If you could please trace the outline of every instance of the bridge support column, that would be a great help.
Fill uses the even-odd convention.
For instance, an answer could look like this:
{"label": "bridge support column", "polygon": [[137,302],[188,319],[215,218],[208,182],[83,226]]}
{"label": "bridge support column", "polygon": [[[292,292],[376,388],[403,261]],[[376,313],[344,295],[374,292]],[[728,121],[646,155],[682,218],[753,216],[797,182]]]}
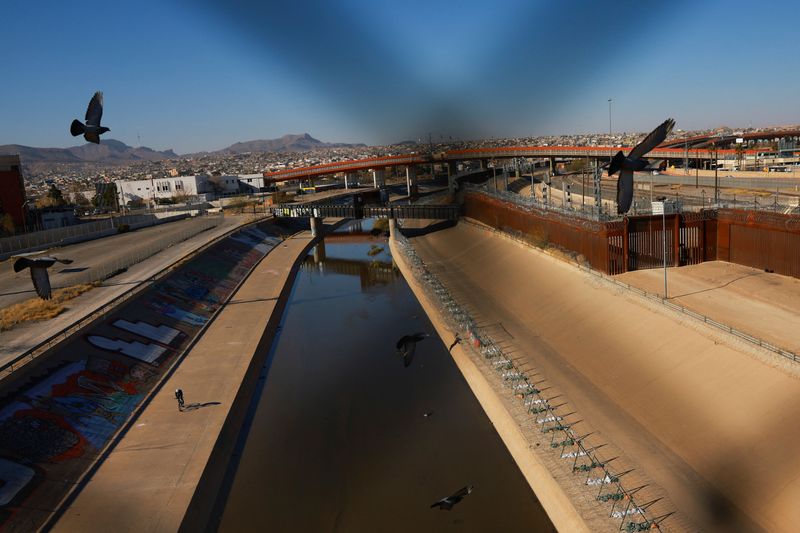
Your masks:
{"label": "bridge support column", "polygon": [[396,223],[396,219],[394,218],[390,218],[388,219],[389,223],[389,235],[391,240],[395,239],[396,232],[397,230]]}
{"label": "bridge support column", "polygon": [[344,175],[344,179],[345,189],[349,189],[350,188],[350,184],[354,182],[354,175],[346,172]]}
{"label": "bridge support column", "polygon": [[555,174],[555,171],[556,167],[555,158],[552,158],[552,157],[548,159],[549,163],[549,167],[550,173],[551,176]]}
{"label": "bridge support column", "polygon": [[313,257],[314,263],[318,265],[325,262],[326,258],[325,240],[321,240],[313,247]]}
{"label": "bridge support column", "polygon": [[321,237],[323,229],[323,217],[311,217],[310,222],[312,237],[316,238]]}
{"label": "bridge support column", "polygon": [[417,174],[417,170],[416,166],[411,165],[406,167],[407,191],[409,197],[416,197],[418,193]]}
{"label": "bridge support column", "polygon": [[372,169],[374,188],[384,187],[385,183],[385,169]]}

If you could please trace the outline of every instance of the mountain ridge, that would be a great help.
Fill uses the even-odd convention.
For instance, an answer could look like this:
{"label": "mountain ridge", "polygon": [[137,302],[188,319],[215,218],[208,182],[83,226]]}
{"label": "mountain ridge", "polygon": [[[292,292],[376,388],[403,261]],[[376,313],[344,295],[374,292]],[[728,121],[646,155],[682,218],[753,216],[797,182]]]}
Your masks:
{"label": "mountain ridge", "polygon": [[302,152],[322,148],[351,147],[365,147],[365,144],[329,143],[319,141],[306,132],[302,134],[288,134],[276,139],[261,139],[237,142],[225,148],[209,152],[202,152],[180,155],[170,149],[159,151],[146,147],[132,147],[119,140],[112,139],[102,140],[99,145],[90,143],[66,148],[35,147],[16,144],[0,145],[0,155],[19,154],[23,164],[42,163],[91,163],[122,164],[140,161],[155,161],[202,155],[220,154],[224,155],[254,152]]}

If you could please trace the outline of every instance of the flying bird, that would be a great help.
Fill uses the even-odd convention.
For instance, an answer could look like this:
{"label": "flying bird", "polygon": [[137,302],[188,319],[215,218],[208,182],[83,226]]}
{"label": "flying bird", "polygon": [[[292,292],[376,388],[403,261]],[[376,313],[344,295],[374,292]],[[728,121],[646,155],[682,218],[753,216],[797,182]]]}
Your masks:
{"label": "flying bird", "polygon": [[465,497],[471,493],[474,487],[471,485],[462,488],[453,494],[434,503],[430,507],[432,508],[439,507],[440,510],[450,510]]}
{"label": "flying bird", "polygon": [[97,91],[90,101],[85,116],[86,125],[76,119],[71,123],[70,131],[73,136],[77,136],[83,134],[86,141],[98,144],[100,143],[100,135],[110,130],[109,128],[100,126],[103,110],[103,92]]}
{"label": "flying bird", "polygon": [[29,267],[32,281],[37,294],[42,300],[49,300],[52,296],[50,281],[47,269],[51,267],[57,262],[70,265],[73,261],[69,259],[61,259],[53,257],[41,257],[35,258],[21,257],[15,261],[13,268],[15,272],[19,272]]}
{"label": "flying bird", "polygon": [[402,356],[404,361],[404,367],[409,367],[413,359],[417,343],[429,336],[427,333],[417,333],[410,335],[406,335],[400,338],[396,343],[396,347],[398,355]]}
{"label": "flying bird", "polygon": [[617,183],[617,194],[618,214],[624,214],[629,210],[633,199],[633,172],[645,169],[649,163],[642,157],[662,143],[675,125],[675,120],[669,118],[649,134],[625,156],[621,150],[611,160],[608,170],[609,177],[619,170],[620,174]]}

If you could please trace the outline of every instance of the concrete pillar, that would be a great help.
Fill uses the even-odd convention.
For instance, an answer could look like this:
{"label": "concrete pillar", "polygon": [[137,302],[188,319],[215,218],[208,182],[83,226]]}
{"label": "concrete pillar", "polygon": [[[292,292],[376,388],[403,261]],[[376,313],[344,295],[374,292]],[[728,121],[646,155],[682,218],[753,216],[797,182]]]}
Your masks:
{"label": "concrete pillar", "polygon": [[310,220],[311,229],[312,237],[316,238],[317,237],[321,237],[323,229],[323,219],[320,217],[311,217]]}
{"label": "concrete pillar", "polygon": [[407,192],[410,197],[416,196],[418,193],[417,175],[417,171],[416,166],[412,165],[406,167]]}
{"label": "concrete pillar", "polygon": [[349,183],[348,181],[349,177],[349,173],[345,173],[344,176],[344,183],[346,191],[348,188],[349,190]]}
{"label": "concrete pillar", "polygon": [[374,187],[377,188],[381,187],[385,185],[385,171],[382,167],[381,169],[372,169]]}
{"label": "concrete pillar", "polygon": [[318,265],[325,262],[326,258],[325,241],[321,240],[313,247],[313,257],[314,263]]}
{"label": "concrete pillar", "polygon": [[551,158],[553,157],[549,158],[549,164],[550,174],[553,175],[555,174],[556,165],[555,162],[555,158]]}
{"label": "concrete pillar", "polygon": [[397,231],[396,224],[396,219],[394,218],[389,218],[389,231],[390,239],[395,239],[396,231]]}
{"label": "concrete pillar", "polygon": [[482,170],[484,170],[488,169],[488,160],[484,159],[480,159],[479,162],[479,168]]}
{"label": "concrete pillar", "polygon": [[452,161],[447,163],[448,177],[454,176],[457,172],[457,163]]}

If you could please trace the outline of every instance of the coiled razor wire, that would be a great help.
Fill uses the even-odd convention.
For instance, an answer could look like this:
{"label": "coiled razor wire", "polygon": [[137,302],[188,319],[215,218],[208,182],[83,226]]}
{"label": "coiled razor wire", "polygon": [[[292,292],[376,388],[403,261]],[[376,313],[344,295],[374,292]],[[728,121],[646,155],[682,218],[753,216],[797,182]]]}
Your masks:
{"label": "coiled razor wire", "polygon": [[[533,422],[532,426],[538,428],[540,432],[551,436],[550,448],[561,449],[560,458],[573,460],[572,473],[583,472],[587,474],[584,484],[588,487],[599,486],[596,501],[613,503],[608,517],[621,519],[620,530],[631,532],[654,529],[661,530],[660,523],[672,513],[651,519],[647,518],[646,509],[657,500],[644,504],[635,504],[633,495],[643,487],[626,491],[619,478],[630,471],[613,473],[606,461],[599,460],[595,453],[596,447],[587,448],[585,444],[586,435],[580,436],[572,426],[563,420],[567,415],[559,415],[554,411],[561,406],[554,406],[542,396],[542,392],[490,336],[481,331],[474,319],[452,296],[435,274],[431,272],[402,233],[398,231],[395,235],[397,245],[406,258],[414,276],[421,284],[426,295],[442,309],[445,321],[450,329],[466,333],[470,344],[500,376],[502,380],[523,403]],[[600,477],[592,477],[593,472],[600,470]],[[576,447],[578,450],[566,451],[566,447]],[[579,457],[589,462],[578,464]],[[626,525],[625,520],[636,517],[636,521],[629,521]]]}

